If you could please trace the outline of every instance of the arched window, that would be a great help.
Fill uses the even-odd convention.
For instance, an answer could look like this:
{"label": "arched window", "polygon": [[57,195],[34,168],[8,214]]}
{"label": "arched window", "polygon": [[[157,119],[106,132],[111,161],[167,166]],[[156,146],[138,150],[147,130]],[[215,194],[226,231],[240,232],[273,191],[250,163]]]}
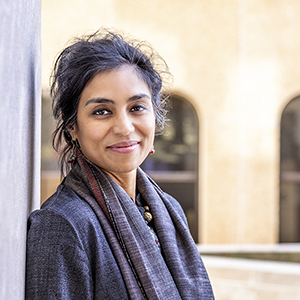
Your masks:
{"label": "arched window", "polygon": [[297,97],[290,102],[283,111],[281,122],[281,130],[280,145],[281,149],[280,154],[280,224],[280,233],[279,242],[300,242],[300,97]]}
{"label": "arched window", "polygon": [[149,156],[141,166],[159,185],[163,190],[171,195],[179,201],[187,217],[190,229],[195,242],[198,242],[198,122],[196,114],[191,104],[182,98],[174,95],[170,99],[172,105],[167,117],[168,120],[164,130],[163,134],[155,137],[155,154]]}

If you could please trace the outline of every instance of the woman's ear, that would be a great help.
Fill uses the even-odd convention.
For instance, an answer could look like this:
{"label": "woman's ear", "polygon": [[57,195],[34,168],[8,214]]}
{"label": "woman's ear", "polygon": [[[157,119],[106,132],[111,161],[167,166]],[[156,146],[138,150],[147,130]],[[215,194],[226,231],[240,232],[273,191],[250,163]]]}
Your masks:
{"label": "woman's ear", "polygon": [[76,124],[71,125],[67,126],[67,129],[72,138],[72,140],[76,140],[77,139],[77,135]]}

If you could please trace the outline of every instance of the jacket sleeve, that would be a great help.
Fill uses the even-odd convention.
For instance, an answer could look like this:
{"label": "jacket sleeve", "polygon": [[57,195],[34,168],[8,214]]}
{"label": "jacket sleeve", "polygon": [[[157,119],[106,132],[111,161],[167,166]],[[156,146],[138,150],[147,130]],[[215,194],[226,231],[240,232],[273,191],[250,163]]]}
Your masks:
{"label": "jacket sleeve", "polygon": [[84,246],[72,224],[60,215],[54,212],[47,210],[40,210],[32,213],[28,221],[27,249],[26,266],[26,299],[34,300],[41,299],[45,300],[49,299],[78,300],[85,299],[93,299],[93,284],[90,263],[86,253],[84,250]]}

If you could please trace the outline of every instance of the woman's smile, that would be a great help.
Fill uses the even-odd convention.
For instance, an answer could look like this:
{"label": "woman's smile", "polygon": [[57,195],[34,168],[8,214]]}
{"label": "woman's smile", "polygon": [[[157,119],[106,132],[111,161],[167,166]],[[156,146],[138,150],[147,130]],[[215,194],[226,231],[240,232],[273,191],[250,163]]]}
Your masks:
{"label": "woman's smile", "polygon": [[120,142],[107,147],[109,150],[122,154],[127,154],[131,153],[139,146],[139,142],[135,141],[127,141],[123,142]]}

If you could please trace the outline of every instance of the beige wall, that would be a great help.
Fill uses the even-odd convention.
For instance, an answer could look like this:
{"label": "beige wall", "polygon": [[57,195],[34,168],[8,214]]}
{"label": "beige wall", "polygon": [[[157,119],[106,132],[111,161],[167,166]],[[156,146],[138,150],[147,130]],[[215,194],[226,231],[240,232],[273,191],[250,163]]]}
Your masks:
{"label": "beige wall", "polygon": [[48,88],[48,78],[54,57],[71,36],[95,30],[102,26],[114,27],[131,33],[140,38],[148,40],[167,61],[175,77],[174,92],[184,97],[194,105],[200,121],[199,176],[200,242],[205,243],[274,243],[278,242],[279,182],[279,129],[281,112],[288,101],[300,93],[300,20],[298,16],[300,12],[300,2],[296,0],[279,1],[259,0],[232,0],[228,1],[216,0],[174,0],[170,1],[148,0],[63,0],[59,2],[44,0],[42,10],[42,57],[43,61],[42,80],[44,89]]}

